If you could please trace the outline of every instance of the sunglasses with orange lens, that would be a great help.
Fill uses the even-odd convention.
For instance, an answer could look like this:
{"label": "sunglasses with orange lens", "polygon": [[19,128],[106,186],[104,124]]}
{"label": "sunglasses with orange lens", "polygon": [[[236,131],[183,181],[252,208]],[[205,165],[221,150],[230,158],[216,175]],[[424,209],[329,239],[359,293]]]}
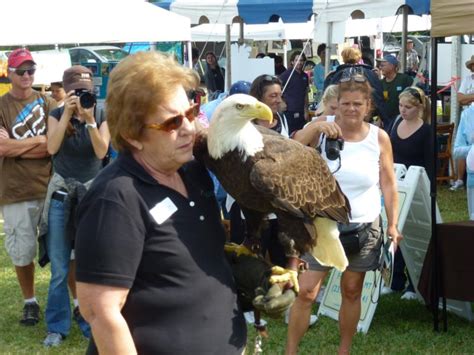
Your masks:
{"label": "sunglasses with orange lens", "polygon": [[168,132],[179,129],[182,125],[185,117],[187,118],[189,122],[193,122],[199,113],[199,104],[192,104],[184,113],[184,115],[178,115],[174,117],[170,118],[166,120],[161,124],[157,123],[146,124],[145,127],[156,130]]}

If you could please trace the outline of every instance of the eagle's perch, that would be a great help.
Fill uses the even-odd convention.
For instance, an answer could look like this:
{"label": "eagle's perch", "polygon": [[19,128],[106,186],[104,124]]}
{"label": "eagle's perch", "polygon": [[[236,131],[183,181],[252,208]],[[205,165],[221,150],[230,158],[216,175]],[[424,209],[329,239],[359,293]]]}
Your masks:
{"label": "eagle's perch", "polygon": [[[272,121],[273,116],[271,110],[264,104],[249,95],[237,94],[225,99],[217,108],[212,118],[206,138],[205,133],[198,136],[195,146],[195,157],[202,162],[215,174],[226,191],[238,202],[246,218],[247,234],[243,245],[251,250],[260,234],[260,227],[265,216],[271,212],[277,215],[279,226],[279,239],[285,249],[289,262],[289,274],[297,292],[298,286],[294,275],[301,253],[310,252],[323,264],[343,270],[347,267],[347,260],[339,240],[336,222],[348,223],[350,211],[349,203],[321,156],[313,149],[259,126],[255,126],[251,121],[256,118]],[[276,282],[289,280],[279,276],[274,279]]]}

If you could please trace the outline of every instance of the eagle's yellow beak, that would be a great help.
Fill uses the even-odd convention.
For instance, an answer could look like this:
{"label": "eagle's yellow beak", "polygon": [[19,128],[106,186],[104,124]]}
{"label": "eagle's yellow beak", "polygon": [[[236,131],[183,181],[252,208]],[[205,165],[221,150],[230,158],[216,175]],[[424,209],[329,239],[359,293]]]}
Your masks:
{"label": "eagle's yellow beak", "polygon": [[261,102],[257,102],[257,103],[249,108],[250,110],[251,117],[255,119],[263,120],[267,121],[271,123],[273,119],[273,113],[271,109],[265,104]]}

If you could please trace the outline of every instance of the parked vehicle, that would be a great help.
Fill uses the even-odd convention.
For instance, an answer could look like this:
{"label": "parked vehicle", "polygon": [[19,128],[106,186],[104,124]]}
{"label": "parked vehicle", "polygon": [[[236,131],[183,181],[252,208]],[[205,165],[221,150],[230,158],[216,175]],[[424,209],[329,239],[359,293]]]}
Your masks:
{"label": "parked vehicle", "polygon": [[69,53],[71,58],[72,65],[87,63],[101,63],[118,62],[122,59],[126,57],[129,53],[123,50],[119,47],[113,46],[86,46],[82,47],[74,47],[69,49]]}

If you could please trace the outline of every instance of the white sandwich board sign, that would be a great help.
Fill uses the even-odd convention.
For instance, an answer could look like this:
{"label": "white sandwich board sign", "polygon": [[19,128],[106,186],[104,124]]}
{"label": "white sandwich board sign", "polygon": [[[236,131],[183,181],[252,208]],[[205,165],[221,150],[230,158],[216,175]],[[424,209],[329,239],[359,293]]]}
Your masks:
{"label": "white sandwich board sign", "polygon": [[[407,170],[404,165],[395,164],[395,174],[397,178],[399,202],[399,228],[404,237],[404,241],[400,245],[411,278],[416,288],[418,283],[427,248],[431,237],[431,213],[430,182],[423,167],[412,166]],[[360,332],[366,333],[369,328],[379,300],[383,280],[378,270],[374,272],[367,272],[363,285],[361,314],[357,329]],[[340,286],[341,273],[334,269],[330,275],[321,304],[318,311],[318,315],[325,315],[337,320],[341,303]],[[469,302],[447,300],[447,309],[469,320],[473,319],[472,311]],[[382,215],[384,230],[386,229],[387,221],[384,209]],[[441,217],[437,206],[437,222],[441,223]],[[417,290],[417,297],[421,302],[422,298]]]}

